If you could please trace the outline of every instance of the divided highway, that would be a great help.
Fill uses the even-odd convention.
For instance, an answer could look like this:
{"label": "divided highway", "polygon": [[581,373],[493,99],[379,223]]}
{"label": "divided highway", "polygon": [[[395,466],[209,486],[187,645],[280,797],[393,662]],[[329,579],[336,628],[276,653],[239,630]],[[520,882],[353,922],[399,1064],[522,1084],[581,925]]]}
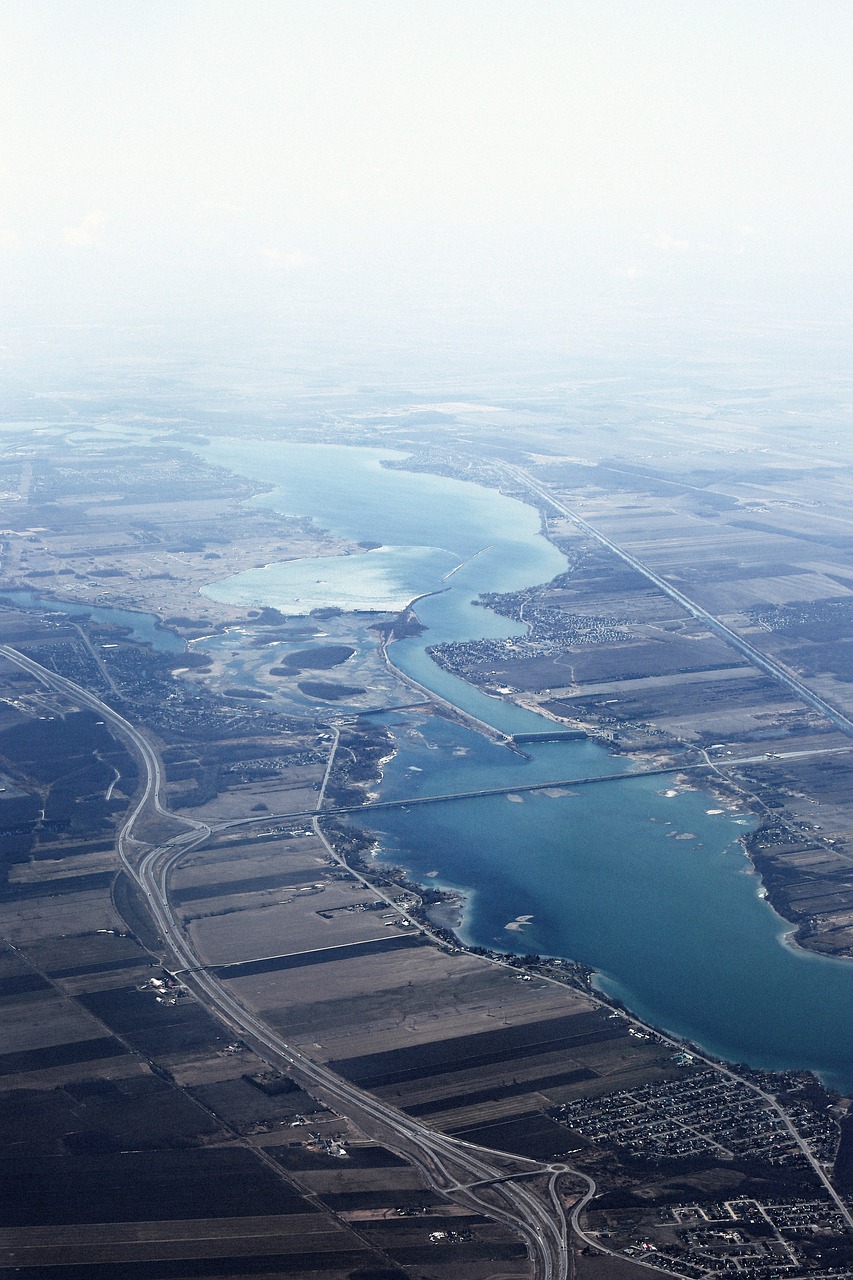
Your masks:
{"label": "divided highway", "polygon": [[[163,775],[158,753],[140,730],[93,694],[9,646],[0,644],[0,654],[47,685],[98,713],[127,744],[142,767],[140,791],[118,835],[118,852],[125,870],[142,891],[162,939],[170,966],[201,1003],[270,1063],[285,1070],[374,1139],[393,1148],[413,1163],[435,1190],[507,1226],[524,1241],[535,1268],[536,1280],[569,1280],[571,1265],[567,1217],[557,1185],[563,1172],[586,1184],[586,1191],[573,1207],[570,1225],[582,1240],[599,1250],[610,1252],[598,1239],[585,1234],[578,1220],[596,1189],[593,1180],[573,1169],[506,1155],[447,1136],[394,1109],[298,1051],[237,1001],[224,984],[203,966],[182,931],[169,903],[168,882],[173,865],[212,834],[208,824],[171,813],[162,803]],[[521,468],[506,466],[506,473],[636,570],[753,664],[853,739],[853,721],[626,550],[591,525]],[[774,1098],[756,1089],[781,1115],[852,1232],[853,1218],[826,1174]],[[143,817],[167,819],[182,828],[155,848],[134,834]],[[515,787],[515,791],[609,780],[589,778]],[[538,1176],[548,1181],[540,1196],[529,1183]],[[421,797],[414,803],[433,803],[462,797]],[[317,819],[320,809],[287,816]],[[321,810],[325,814],[352,811],[348,808]],[[655,1270],[653,1264],[636,1260],[636,1264]],[[217,825],[217,829],[243,824],[231,822]],[[387,802],[359,808],[389,807]]]}
{"label": "divided highway", "polygon": [[[118,850],[123,866],[143,893],[168,955],[169,965],[204,1006],[273,1065],[292,1073],[306,1086],[371,1137],[397,1150],[417,1167],[435,1190],[497,1221],[517,1233],[524,1242],[533,1261],[537,1280],[568,1280],[570,1269],[567,1218],[555,1184],[560,1173],[571,1170],[497,1152],[449,1137],[392,1108],[297,1050],[237,1001],[215,975],[204,969],[177,922],[168,899],[168,878],[174,864],[211,835],[208,825],[170,813],[162,803],[163,772],[157,753],[143,733],[96,696],[8,645],[0,645],[1,655],[45,684],[98,713],[128,745],[142,766],[141,793],[118,834]],[[153,849],[133,833],[145,813],[169,819],[185,828]],[[549,1179],[546,1194],[541,1198],[523,1181],[540,1173]]]}

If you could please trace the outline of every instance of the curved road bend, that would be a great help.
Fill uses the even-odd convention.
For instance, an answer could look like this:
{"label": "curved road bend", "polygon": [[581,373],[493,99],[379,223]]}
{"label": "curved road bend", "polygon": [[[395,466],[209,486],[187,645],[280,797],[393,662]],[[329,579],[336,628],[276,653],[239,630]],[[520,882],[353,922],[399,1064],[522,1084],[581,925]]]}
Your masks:
{"label": "curved road bend", "polygon": [[[476,1146],[430,1129],[365,1092],[289,1045],[283,1038],[242,1006],[213,975],[205,971],[181,930],[168,901],[168,877],[174,863],[211,834],[208,825],[169,812],[161,801],[163,778],[159,757],[145,735],[97,696],[9,646],[0,644],[0,654],[45,684],[98,713],[130,747],[144,767],[141,793],[118,834],[118,850],[123,866],[144,893],[149,909],[175,968],[182,970],[182,982],[194,992],[200,1003],[237,1034],[245,1037],[272,1063],[293,1071],[368,1134],[395,1147],[419,1168],[432,1188],[502,1223],[522,1238],[534,1263],[537,1280],[568,1280],[570,1263],[565,1214],[553,1187],[546,1203],[521,1182],[507,1180],[507,1163],[524,1164],[531,1171],[552,1172],[549,1166]],[[136,840],[133,830],[146,808],[187,828],[154,849]]]}
{"label": "curved road bend", "polygon": [[505,464],[504,471],[524,487],[548,503],[589,536],[604,546],[657,587],[694,617],[702,621],[727,644],[799,699],[825,716],[845,735],[853,738],[853,721],[812,690],[779,663],[761,652],[715,616],[694,601],[656,572],[584,519],[563,502],[554,496],[548,488],[522,469]]}
{"label": "curved road bend", "polygon": [[[142,733],[93,694],[6,645],[0,644],[0,654],[52,687],[98,712],[131,746],[146,767],[142,794],[119,831],[118,846],[121,861],[144,895],[176,969],[186,970],[181,980],[194,991],[201,1004],[241,1036],[246,1035],[265,1057],[287,1069],[293,1068],[371,1136],[394,1145],[422,1171],[428,1183],[439,1192],[466,1203],[516,1231],[525,1242],[536,1267],[537,1280],[568,1280],[571,1259],[564,1212],[553,1177],[549,1189],[553,1212],[521,1183],[506,1181],[506,1168],[489,1160],[507,1161],[507,1156],[434,1131],[352,1085],[322,1065],[301,1054],[236,1001],[212,975],[205,971],[185,938],[168,902],[168,877],[174,863],[211,835],[208,825],[169,812],[161,803],[162,771],[156,752]],[[160,814],[189,828],[133,861],[128,847],[135,824],[148,803]],[[750,1085],[781,1117],[852,1232],[853,1217],[823,1169],[775,1099],[754,1085]],[[582,1231],[579,1218],[597,1190],[592,1178],[567,1166],[563,1171],[587,1183],[587,1193],[573,1206],[571,1226],[580,1238],[598,1250],[622,1257]],[[693,1056],[738,1081],[738,1074],[699,1054]],[[336,732],[320,795],[324,795],[338,740]],[[509,1157],[516,1162],[548,1173],[549,1167],[523,1157]],[[492,1198],[478,1196],[471,1182],[488,1183]],[[315,828],[336,861],[341,861],[323,837],[315,817]],[[463,1175],[450,1173],[449,1164],[455,1165]],[[661,1037],[677,1048],[679,1044],[665,1035]],[[629,1016],[636,1027],[645,1025]]]}
{"label": "curved road bend", "polygon": [[0,644],[0,654],[38,679],[42,683],[70,696],[75,701],[95,711],[116,730],[119,735],[130,743],[131,749],[144,766],[143,791],[120,832],[120,843],[132,838],[132,830],[144,810],[150,806],[158,815],[195,828],[208,830],[205,824],[175,815],[162,806],[160,797],[163,781],[162,768],[158,755],[146,737],[133,725],[99,698],[67,678],[47,668],[8,645]]}
{"label": "curved road bend", "polygon": [[[356,1087],[296,1049],[244,1007],[215,976],[200,966],[200,961],[183,934],[167,900],[168,880],[172,867],[187,851],[208,838],[204,832],[187,832],[144,854],[136,878],[146,895],[150,910],[185,984],[206,1007],[251,1044],[271,1063],[297,1075],[332,1105],[370,1135],[390,1144],[416,1163],[434,1189],[471,1206],[517,1232],[525,1242],[543,1280],[564,1280],[568,1275],[568,1248],[564,1242],[565,1222],[523,1184],[504,1181],[506,1156],[460,1141],[430,1129]],[[471,1181],[490,1184],[482,1189],[470,1187]],[[549,1168],[530,1162],[546,1173]]]}

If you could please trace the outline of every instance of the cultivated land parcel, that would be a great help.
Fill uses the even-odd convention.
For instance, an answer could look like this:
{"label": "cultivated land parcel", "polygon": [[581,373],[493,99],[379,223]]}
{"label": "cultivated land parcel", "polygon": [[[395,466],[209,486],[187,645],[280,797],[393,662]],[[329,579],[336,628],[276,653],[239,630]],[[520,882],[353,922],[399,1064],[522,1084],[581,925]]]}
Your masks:
{"label": "cultivated land parcel", "polygon": [[[341,813],[375,797],[394,734],[372,709],[416,702],[423,723],[448,709],[395,677],[382,643],[412,625],[412,617],[284,617],[273,610],[217,605],[198,590],[214,579],[280,559],[357,553],[359,547],[312,526],[309,512],[286,518],[246,502],[259,487],[200,462],[185,437],[219,429],[190,405],[153,396],[132,424],[94,392],[60,422],[31,403],[13,406],[26,425],[4,429],[0,821],[4,830],[0,976],[4,1188],[0,1268],[29,1277],[297,1277],[622,1276],[642,1265],[696,1278],[725,1271],[755,1276],[846,1274],[853,1254],[845,1195],[852,1179],[845,1104],[808,1077],[722,1069],[597,999],[580,965],[470,953],[447,932],[448,902],[371,857],[372,839]],[[317,402],[254,424],[256,434],[406,448],[413,466],[479,481],[533,501],[569,566],[557,581],[486,599],[492,610],[527,624],[527,635],[437,647],[435,661],[488,691],[542,710],[560,727],[598,734],[640,767],[671,767],[755,814],[748,851],[801,946],[851,956],[853,911],[850,736],[853,555],[843,437],[803,424],[795,390],[706,404],[668,392],[617,408],[596,386],[578,392],[582,431],[549,402],[508,398],[500,412],[381,410],[354,397],[348,417]],[[116,606],[155,615],[183,651],[152,626],[148,640],[118,625]],[[738,634],[771,668],[732,647],[709,619]],[[643,566],[699,607],[693,615],[640,571]],[[796,692],[800,684],[841,713],[835,723]],[[784,448],[769,451],[764,413],[773,413]],[[224,398],[222,431],[234,432],[238,411]],[[630,452],[619,433],[619,412],[633,423]],[[280,662],[284,641],[303,657]]]}

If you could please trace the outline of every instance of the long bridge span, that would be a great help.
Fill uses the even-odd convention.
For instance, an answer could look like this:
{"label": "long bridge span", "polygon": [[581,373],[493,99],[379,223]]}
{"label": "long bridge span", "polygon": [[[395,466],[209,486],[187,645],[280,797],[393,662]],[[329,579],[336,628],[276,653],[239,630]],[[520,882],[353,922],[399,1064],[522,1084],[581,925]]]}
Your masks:
{"label": "long bridge span", "polygon": [[459,792],[404,797],[395,799],[370,801],[349,805],[325,805],[319,808],[276,814],[265,813],[256,817],[244,817],[214,824],[211,829],[213,833],[233,828],[296,820],[360,814],[378,811],[447,803],[458,801],[535,792],[543,792],[659,776],[710,771],[715,765],[706,763],[688,763],[641,770],[621,771],[608,774],[524,783]]}
{"label": "long bridge span", "polygon": [[585,777],[525,783],[460,792],[372,801],[350,806],[325,806],[321,812],[322,816],[346,813],[357,813],[395,808],[408,808],[413,806],[509,795],[532,792],[546,792],[550,790],[579,787],[649,777],[696,771],[707,771],[711,766],[704,763],[666,766],[644,770],[622,771],[608,774]]}

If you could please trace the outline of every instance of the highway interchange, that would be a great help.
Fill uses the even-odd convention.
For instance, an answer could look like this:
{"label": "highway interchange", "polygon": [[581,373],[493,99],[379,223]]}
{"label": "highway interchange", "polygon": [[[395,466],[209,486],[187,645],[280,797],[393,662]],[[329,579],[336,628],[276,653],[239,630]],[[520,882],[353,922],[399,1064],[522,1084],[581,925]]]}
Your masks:
{"label": "highway interchange", "polygon": [[[585,1234],[579,1216],[596,1191],[595,1183],[586,1175],[561,1164],[548,1164],[500,1153],[444,1135],[380,1101],[294,1048],[241,1004],[201,962],[182,931],[169,902],[169,877],[174,866],[188,851],[209,839],[214,829],[206,823],[174,814],[163,805],[163,773],[159,756],[146,735],[97,696],[9,646],[0,644],[0,654],[47,686],[98,713],[128,745],[142,767],[141,788],[119,832],[117,846],[122,866],[144,895],[167,954],[167,965],[202,1004],[271,1064],[288,1072],[320,1099],[351,1120],[366,1135],[393,1148],[413,1163],[435,1190],[509,1227],[525,1241],[538,1280],[565,1280],[570,1274],[569,1224],[558,1183],[565,1174],[587,1186],[571,1207],[571,1228],[584,1242],[601,1250],[601,1242]],[[505,472],[627,563],[756,666],[853,738],[853,722],[649,568],[575,513],[524,470],[507,466]],[[773,1096],[758,1091],[781,1115],[852,1232],[853,1216]],[[136,834],[142,820],[154,816],[180,827],[174,835],[153,847]],[[326,843],[318,821],[337,741],[336,731],[317,810],[299,816],[311,817],[317,834]],[[529,1185],[532,1178],[542,1185],[541,1195]],[[232,821],[220,827],[242,825]]]}
{"label": "highway interchange", "polygon": [[[557,1187],[560,1175],[571,1170],[493,1151],[439,1133],[391,1107],[301,1053],[239,1003],[192,950],[173,913],[168,898],[168,876],[177,861],[212,835],[209,825],[173,814],[162,804],[163,775],[159,757],[144,734],[95,695],[7,645],[0,645],[0,654],[47,685],[98,713],[129,746],[145,771],[139,795],[119,831],[117,846],[123,867],[142,892],[168,955],[167,965],[204,1006],[272,1065],[287,1071],[320,1099],[348,1118],[369,1137],[392,1147],[418,1167],[431,1188],[507,1226],[522,1238],[534,1263],[537,1280],[566,1280],[570,1263],[567,1219]],[[183,829],[153,848],[134,834],[142,818],[152,814],[179,824]],[[547,1179],[547,1194],[540,1198],[525,1182],[539,1173]],[[590,1180],[578,1174],[587,1184],[586,1199],[595,1192]]]}

